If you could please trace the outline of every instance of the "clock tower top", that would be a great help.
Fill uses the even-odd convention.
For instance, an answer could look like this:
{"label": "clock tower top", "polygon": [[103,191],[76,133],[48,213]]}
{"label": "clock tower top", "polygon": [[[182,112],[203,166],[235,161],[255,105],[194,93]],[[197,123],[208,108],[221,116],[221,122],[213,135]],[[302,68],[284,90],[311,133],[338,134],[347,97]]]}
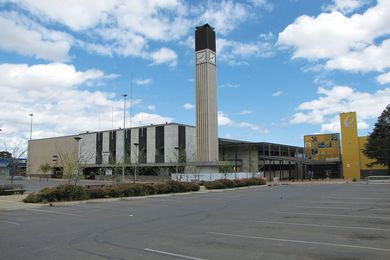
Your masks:
{"label": "clock tower top", "polygon": [[195,51],[199,51],[205,49],[209,49],[215,52],[216,52],[216,40],[214,28],[212,27],[207,23],[201,26],[197,27],[196,26],[195,37]]}

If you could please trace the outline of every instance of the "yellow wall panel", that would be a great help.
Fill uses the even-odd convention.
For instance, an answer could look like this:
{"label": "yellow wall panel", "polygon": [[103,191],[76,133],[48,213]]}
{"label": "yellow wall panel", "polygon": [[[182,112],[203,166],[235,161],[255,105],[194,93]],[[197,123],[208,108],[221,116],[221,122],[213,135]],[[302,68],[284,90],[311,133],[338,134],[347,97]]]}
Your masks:
{"label": "yellow wall panel", "polygon": [[331,134],[327,134],[309,135],[304,136],[305,158],[314,160],[335,161],[340,161],[341,157],[340,148],[340,138],[338,133]]}
{"label": "yellow wall panel", "polygon": [[350,112],[346,113],[340,113],[340,122],[342,138],[342,148],[343,170],[343,174],[345,179],[349,179],[360,178],[360,158],[358,134],[357,127],[357,123],[356,112]]}

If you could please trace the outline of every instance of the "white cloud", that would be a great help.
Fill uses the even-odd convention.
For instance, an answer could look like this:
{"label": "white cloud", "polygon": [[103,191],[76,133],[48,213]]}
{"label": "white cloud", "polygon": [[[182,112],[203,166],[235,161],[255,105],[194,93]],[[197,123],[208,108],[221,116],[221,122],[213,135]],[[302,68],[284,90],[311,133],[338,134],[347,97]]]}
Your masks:
{"label": "white cloud", "polygon": [[139,85],[148,85],[152,83],[153,81],[153,80],[149,78],[147,79],[137,79],[133,80],[134,84]]}
{"label": "white cloud", "polygon": [[166,63],[171,67],[173,67],[177,65],[177,54],[172,50],[164,47],[162,48],[161,48],[157,51],[153,52],[150,56],[153,61],[153,64],[159,64]]}
{"label": "white cloud", "polygon": [[9,19],[4,13],[0,13],[0,48],[8,51],[15,52],[19,54],[52,61],[65,61],[69,60],[68,54],[70,47],[69,41],[56,36],[57,40],[53,38],[55,32],[46,30],[45,34],[34,29],[29,28],[25,25],[19,24],[13,20]]}
{"label": "white cloud", "polygon": [[85,0],[81,1],[77,0],[67,0],[65,5],[62,0],[39,1],[41,0],[15,0],[13,1],[38,16],[42,16],[49,20],[58,22],[67,26],[73,30],[78,31],[93,27],[99,23],[108,19],[108,13],[120,2],[115,0],[105,1],[107,0]]}
{"label": "white cloud", "polygon": [[248,12],[246,6],[240,3],[236,3],[232,1],[223,0],[219,2],[210,1],[208,4],[207,11],[206,9],[202,18],[201,17],[202,22],[206,22],[209,23],[216,28],[218,28],[218,33],[225,35],[229,33],[237,27],[237,25],[246,20],[248,16]]}
{"label": "white cloud", "polygon": [[270,3],[266,0],[250,0],[250,1],[254,6],[262,8],[269,12],[273,10],[274,6],[274,5]]}
{"label": "white cloud", "polygon": [[371,45],[358,51],[351,51],[343,55],[336,57],[326,62],[326,69],[338,69],[352,71],[360,71],[364,72],[375,71],[382,71],[386,68],[390,68],[390,39],[382,42],[382,44],[378,46],[374,45]]}
{"label": "white cloud", "polygon": [[[37,65],[17,64],[0,64],[0,89],[6,94],[0,96],[0,105],[7,113],[0,113],[0,126],[2,130],[1,139],[12,142],[16,140],[25,141],[29,134],[30,119],[27,114],[33,113],[33,138],[41,138],[76,133],[89,130],[108,129],[115,128],[122,125],[123,115],[123,102],[122,97],[112,93],[83,88],[90,82],[97,82],[108,79],[104,72],[94,69],[79,71],[72,65],[59,63]],[[172,119],[154,114],[143,113],[143,121],[149,123],[166,122]],[[142,100],[128,100],[128,107],[140,104]],[[139,122],[137,114],[134,118],[134,122]]]}
{"label": "white cloud", "polygon": [[333,0],[333,3],[329,5],[324,6],[323,9],[327,11],[339,11],[346,14],[350,13],[355,10],[369,3],[371,1],[369,0]]}
{"label": "white cloud", "polygon": [[278,97],[282,95],[283,93],[283,91],[279,91],[275,92],[271,95],[274,97]]}
{"label": "white cloud", "polygon": [[191,110],[194,109],[195,106],[193,104],[187,103],[183,105],[183,108],[187,110]]}
{"label": "white cloud", "polygon": [[[131,56],[152,61],[152,65],[165,64],[171,67],[176,66],[178,58],[176,53],[171,49],[167,47],[156,49],[154,42],[162,43],[171,42],[188,44],[194,39],[187,33],[193,29],[194,24],[200,24],[207,22],[216,27],[219,34],[226,35],[231,32],[243,22],[256,16],[259,8],[270,11],[274,5],[264,0],[254,0],[242,3],[229,0],[224,0],[217,2],[209,1],[204,4],[196,5],[180,0],[157,1],[153,0],[136,1],[116,0],[111,1],[101,0],[88,0],[84,1],[70,0],[65,5],[59,0],[53,0],[49,3],[37,0],[3,0],[4,3],[13,3],[19,15],[23,14],[40,25],[40,29],[28,25],[20,26],[21,33],[15,34],[13,38],[7,35],[1,38],[12,40],[12,44],[8,44],[0,47],[4,49],[15,51],[23,55],[28,55],[53,61],[64,61],[69,60],[69,52],[71,47],[81,47],[89,52],[111,57],[115,55],[126,57]],[[224,46],[219,59],[233,65],[246,64],[244,60],[253,57],[269,57],[273,55],[272,48],[273,44],[262,35],[257,42],[242,43],[226,40],[220,40],[216,46]],[[70,40],[50,39],[55,33],[61,33],[46,28],[58,28],[64,25],[74,38]],[[27,50],[17,46],[25,46],[28,42],[33,42],[33,48]],[[14,17],[10,22],[14,22],[18,19]]]}
{"label": "white cloud", "polygon": [[[77,39],[71,41],[47,40],[50,30],[43,31],[25,25],[13,30],[16,25],[8,24],[1,27],[4,38],[13,43],[0,46],[4,49],[20,50],[18,53],[56,61],[62,61],[67,60],[70,46],[79,46],[91,52],[109,56],[116,55],[125,56],[132,56],[150,60],[155,64],[167,64],[174,67],[177,62],[177,56],[175,52],[165,47],[158,49],[151,48],[150,41],[168,42],[177,40],[186,35],[193,23],[188,11],[189,5],[179,0],[159,1],[152,0],[136,1],[114,0],[115,1],[95,0],[78,1],[70,0],[64,6],[63,1],[54,0],[49,3],[36,0],[4,0],[4,2],[11,2],[18,6],[16,10],[24,9],[29,16],[35,21],[39,21],[42,28],[55,26],[59,24],[67,26]],[[12,46],[25,46],[29,41],[33,43],[32,47],[39,45],[34,49],[26,50]],[[63,55],[54,56],[54,50]],[[11,28],[9,32],[2,28]],[[14,17],[11,22],[18,20]]]}
{"label": "white cloud", "polygon": [[157,114],[152,114],[144,112],[139,112],[141,113],[138,113],[132,117],[132,127],[135,127],[145,125],[158,124],[171,123],[173,120],[173,118],[168,117],[164,117]]}
{"label": "white cloud", "polygon": [[[293,23],[289,25],[279,34],[278,45],[282,47],[293,48],[293,58],[302,58],[312,61],[324,61],[327,69],[335,69],[351,71],[382,71],[390,66],[388,61],[389,51],[389,43],[388,36],[390,32],[390,14],[390,1],[384,0],[378,0],[377,5],[369,8],[362,13],[358,13],[348,16],[335,10],[329,13],[322,13],[316,17],[312,17],[305,15],[298,17]],[[347,1],[345,6],[353,8],[362,6],[360,2],[357,7],[355,1]],[[342,4],[336,0],[336,3]]]}
{"label": "white cloud", "polygon": [[383,84],[390,83],[390,72],[389,72],[382,74],[377,77],[377,81],[381,84]]}
{"label": "white cloud", "polygon": [[218,125],[221,126],[225,126],[237,128],[244,128],[249,129],[253,131],[255,131],[259,133],[268,133],[268,130],[259,125],[256,125],[248,122],[242,121],[238,122],[231,119],[227,114],[223,113],[223,111],[219,111],[218,114]]}
{"label": "white cloud", "polygon": [[290,123],[295,124],[308,124],[321,125],[322,132],[339,129],[338,117],[339,113],[353,111],[357,112],[358,118],[358,123],[361,129],[367,129],[368,125],[365,120],[374,119],[378,117],[389,102],[390,98],[390,88],[379,90],[373,93],[363,92],[359,92],[348,86],[335,86],[331,89],[319,88],[318,91],[319,97],[316,99],[302,103],[298,106],[296,110],[301,111],[294,114],[290,120]]}
{"label": "white cloud", "polygon": [[230,40],[223,38],[217,38],[217,48],[218,60],[224,61],[231,65],[238,65],[247,64],[246,60],[253,57],[268,58],[274,56],[274,49],[273,38],[272,34],[266,36],[261,34],[258,41],[249,43],[244,43]]}
{"label": "white cloud", "polygon": [[237,114],[241,115],[245,115],[252,114],[253,111],[249,110],[245,110],[241,111]]}

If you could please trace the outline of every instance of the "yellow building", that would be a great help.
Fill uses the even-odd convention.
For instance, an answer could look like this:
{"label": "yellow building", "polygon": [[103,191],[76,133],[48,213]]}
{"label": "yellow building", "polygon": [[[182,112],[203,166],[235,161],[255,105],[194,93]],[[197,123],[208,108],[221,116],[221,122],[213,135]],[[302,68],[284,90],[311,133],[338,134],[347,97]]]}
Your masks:
{"label": "yellow building", "polygon": [[345,113],[340,113],[340,121],[342,140],[342,153],[343,171],[343,175],[345,179],[358,179],[363,178],[370,175],[381,175],[386,174],[387,169],[385,166],[381,165],[370,167],[366,165],[373,161],[369,159],[363,154],[364,146],[367,141],[368,136],[358,137],[358,134],[356,112],[349,112]]}

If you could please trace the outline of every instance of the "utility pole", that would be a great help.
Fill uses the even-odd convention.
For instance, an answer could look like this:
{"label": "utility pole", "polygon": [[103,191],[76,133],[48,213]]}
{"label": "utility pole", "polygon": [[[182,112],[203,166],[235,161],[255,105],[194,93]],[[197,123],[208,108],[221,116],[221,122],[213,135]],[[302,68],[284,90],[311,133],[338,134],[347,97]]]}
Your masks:
{"label": "utility pole", "polygon": [[30,136],[29,140],[32,140],[32,130],[33,118],[33,114],[31,113],[28,115],[31,117],[30,124]]}
{"label": "utility pole", "polygon": [[139,143],[134,143],[135,148],[136,146],[135,150],[137,151],[136,159],[136,163],[135,167],[134,176],[133,183],[136,183],[136,179],[138,167],[139,161]]}
{"label": "utility pole", "polygon": [[123,117],[124,115],[123,122],[123,155],[122,172],[122,181],[125,182],[125,157],[126,151],[125,147],[126,135],[126,100],[127,94],[122,94],[123,98],[124,96],[124,100]]}
{"label": "utility pole", "polygon": [[[177,158],[176,165],[176,180],[179,180],[178,173],[179,156],[179,147],[174,147],[174,148],[176,151]],[[180,180],[181,182],[181,177]]]}
{"label": "utility pole", "polygon": [[79,142],[82,138],[80,136],[77,136],[73,138],[76,140],[76,146],[77,144],[76,151],[76,160],[77,174],[75,182],[75,185],[77,185],[79,177],[80,172],[79,169]]}

